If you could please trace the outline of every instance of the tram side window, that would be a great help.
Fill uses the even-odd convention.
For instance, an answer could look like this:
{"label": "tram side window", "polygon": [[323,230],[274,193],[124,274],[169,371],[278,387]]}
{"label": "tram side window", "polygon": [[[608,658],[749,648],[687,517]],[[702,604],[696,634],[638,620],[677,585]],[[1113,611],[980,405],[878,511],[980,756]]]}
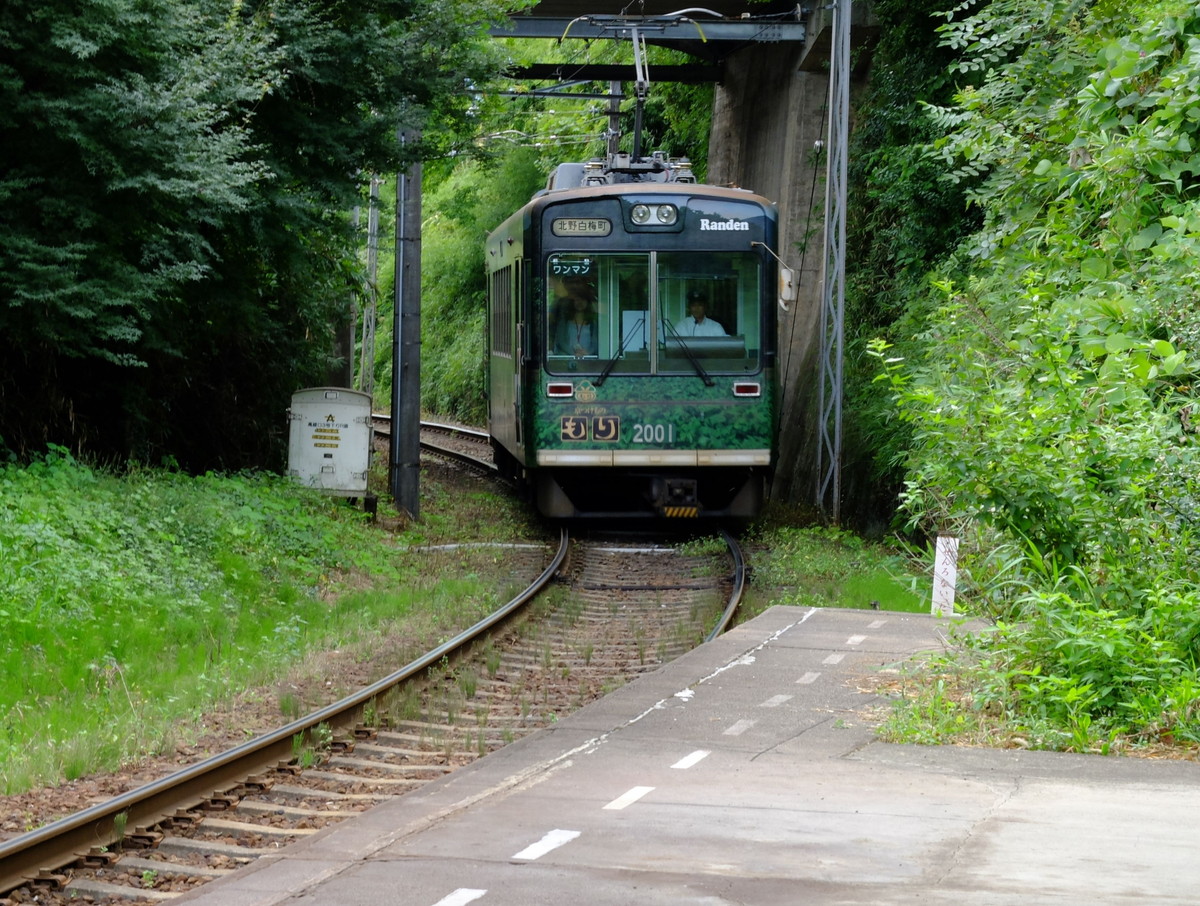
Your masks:
{"label": "tram side window", "polygon": [[511,358],[513,351],[512,320],[512,269],[511,265],[491,274],[491,352]]}

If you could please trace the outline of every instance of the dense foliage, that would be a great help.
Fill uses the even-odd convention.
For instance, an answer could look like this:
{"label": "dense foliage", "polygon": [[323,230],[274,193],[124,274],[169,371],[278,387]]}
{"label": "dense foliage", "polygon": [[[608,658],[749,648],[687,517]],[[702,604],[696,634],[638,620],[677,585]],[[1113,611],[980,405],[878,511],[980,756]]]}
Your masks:
{"label": "dense foliage", "polygon": [[423,336],[422,404],[433,412],[446,413],[474,424],[486,424],[484,404],[485,290],[483,238],[545,184],[545,176],[533,150],[517,147],[495,160],[471,161],[460,166],[428,196],[432,215],[426,222],[430,237],[423,259],[422,317],[431,323]]}
{"label": "dense foliage", "polygon": [[1192,4],[995,0],[960,12],[943,27],[944,43],[961,55],[956,101],[932,110],[941,134],[933,149],[983,220],[933,281],[937,307],[919,333],[876,348],[910,434],[904,506],[914,528],[964,534],[969,542],[962,565],[973,580],[969,601],[997,624],[978,644],[971,699],[979,710],[1004,715],[1028,743],[1088,748],[1118,739],[1200,738],[1200,537],[1197,524],[1200,459],[1193,416],[1200,293],[1196,264],[1200,223],[1200,14]]}
{"label": "dense foliage", "polygon": [[956,83],[948,68],[958,56],[949,48],[939,46],[935,14],[945,8],[944,0],[877,0],[872,7],[881,29],[878,44],[872,49],[869,77],[855,103],[855,122],[849,154],[845,310],[846,329],[843,485],[845,489],[843,511],[852,525],[876,526],[889,520],[901,482],[909,434],[895,425],[893,408],[872,382],[878,369],[867,348],[872,338],[904,336],[927,317],[930,307],[927,273],[979,223],[979,213],[964,203],[964,186],[943,180],[945,165],[927,154],[927,146],[943,132],[929,117],[927,105],[950,103]]}
{"label": "dense foliage", "polygon": [[194,468],[269,462],[281,449],[277,433],[292,389],[325,380],[335,323],[345,321],[358,280],[348,216],[363,172],[396,171],[425,150],[396,142],[397,127],[424,129],[441,143],[470,107],[463,89],[499,67],[484,28],[503,4],[437,0],[371,0],[348,5],[334,0],[232,0],[223,4],[158,0],[91,0],[86,4],[13,0],[0,9],[0,327],[0,443],[22,454],[54,442],[92,453],[156,461],[164,454]]}

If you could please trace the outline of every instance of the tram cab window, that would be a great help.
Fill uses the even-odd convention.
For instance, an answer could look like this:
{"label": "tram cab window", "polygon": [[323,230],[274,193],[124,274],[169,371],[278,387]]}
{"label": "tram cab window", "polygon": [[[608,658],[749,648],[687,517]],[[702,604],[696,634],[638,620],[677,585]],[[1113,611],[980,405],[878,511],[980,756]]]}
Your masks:
{"label": "tram cab window", "polygon": [[557,372],[600,372],[613,357],[620,359],[623,370],[631,369],[636,350],[641,349],[642,363],[638,370],[647,371],[649,362],[646,342],[637,343],[631,332],[636,323],[642,330],[649,319],[648,280],[648,256],[644,254],[563,254],[549,256],[547,268],[544,346],[548,371]]}
{"label": "tram cab window", "polygon": [[662,328],[659,335],[662,352],[658,366],[659,372],[689,372],[695,368],[693,359],[699,360],[707,370],[749,372],[759,368],[760,326],[760,261],[756,255],[746,252],[707,252],[703,253],[664,253],[659,256],[657,276]]}
{"label": "tram cab window", "polygon": [[599,357],[600,341],[606,327],[602,317],[597,282],[598,273],[594,258],[578,256],[556,256],[552,259],[547,282],[548,290],[545,322],[547,326],[545,338],[548,357],[561,357],[574,360]]}
{"label": "tram cab window", "polygon": [[760,258],[749,252],[720,253],[616,252],[612,253],[554,253],[547,260],[545,309],[542,322],[546,369],[552,373],[686,373],[695,370],[693,359],[702,359],[705,370],[743,374],[758,370],[760,285]]}

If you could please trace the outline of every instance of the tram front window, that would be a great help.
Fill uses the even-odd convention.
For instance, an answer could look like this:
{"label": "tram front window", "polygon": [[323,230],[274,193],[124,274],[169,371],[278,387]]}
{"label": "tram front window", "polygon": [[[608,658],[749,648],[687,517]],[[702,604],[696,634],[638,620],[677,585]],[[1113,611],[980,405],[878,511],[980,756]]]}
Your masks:
{"label": "tram front window", "polygon": [[729,372],[750,372],[758,370],[760,342],[760,258],[752,252],[663,253],[657,255],[657,299],[661,318],[660,323],[658,372],[693,372],[698,360],[708,371]]}
{"label": "tram front window", "polygon": [[[548,260],[544,339],[547,367],[552,372],[600,372],[614,357],[620,360],[620,370],[648,371],[649,361],[646,338],[636,339],[632,333],[644,332],[649,319],[649,254],[554,254]],[[640,349],[640,364],[632,353]]]}
{"label": "tram front window", "polygon": [[556,253],[548,257],[543,342],[547,370],[553,373],[691,373],[698,358],[708,372],[749,373],[759,368],[760,326],[759,257],[751,252],[658,253]]}

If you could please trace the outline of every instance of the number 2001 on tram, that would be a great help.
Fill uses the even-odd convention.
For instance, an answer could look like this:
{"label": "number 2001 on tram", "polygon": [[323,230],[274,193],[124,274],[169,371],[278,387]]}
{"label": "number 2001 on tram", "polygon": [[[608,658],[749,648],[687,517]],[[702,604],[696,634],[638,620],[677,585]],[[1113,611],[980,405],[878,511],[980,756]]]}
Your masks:
{"label": "number 2001 on tram", "polygon": [[746,191],[696,184],[687,165],[656,155],[644,160],[618,154],[607,161],[560,165],[544,189],[487,238],[489,430],[497,466],[527,488],[541,513],[554,518],[618,517],[751,519],[760,512],[775,461],[776,385],[777,213],[772,202]]}

